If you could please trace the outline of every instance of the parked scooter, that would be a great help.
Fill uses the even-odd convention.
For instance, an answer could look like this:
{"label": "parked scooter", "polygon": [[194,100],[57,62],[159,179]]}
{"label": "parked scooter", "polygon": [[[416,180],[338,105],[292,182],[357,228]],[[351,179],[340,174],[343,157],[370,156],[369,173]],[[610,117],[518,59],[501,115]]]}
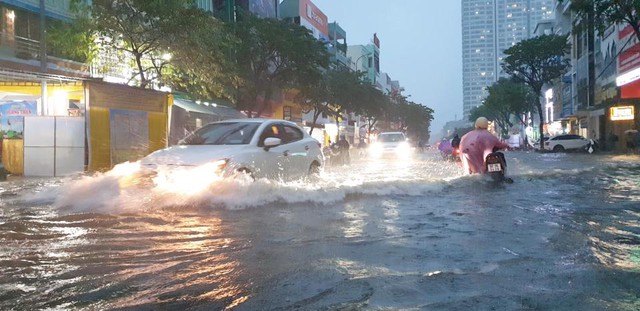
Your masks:
{"label": "parked scooter", "polygon": [[599,149],[599,146],[597,142],[590,138],[588,143],[584,148],[584,149],[587,153],[591,154],[595,152]]}

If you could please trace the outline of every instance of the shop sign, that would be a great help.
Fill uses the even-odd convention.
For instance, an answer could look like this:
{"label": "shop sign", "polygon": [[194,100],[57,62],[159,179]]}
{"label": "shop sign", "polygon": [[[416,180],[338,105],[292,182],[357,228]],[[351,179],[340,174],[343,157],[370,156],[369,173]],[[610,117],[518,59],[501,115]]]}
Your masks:
{"label": "shop sign", "polygon": [[621,106],[617,107],[611,107],[610,110],[610,119],[613,121],[630,120],[634,120],[634,106]]}
{"label": "shop sign", "polygon": [[24,116],[37,115],[37,105],[36,101],[21,101],[8,101],[0,102],[0,129],[4,135],[9,138],[20,137],[24,129]]}

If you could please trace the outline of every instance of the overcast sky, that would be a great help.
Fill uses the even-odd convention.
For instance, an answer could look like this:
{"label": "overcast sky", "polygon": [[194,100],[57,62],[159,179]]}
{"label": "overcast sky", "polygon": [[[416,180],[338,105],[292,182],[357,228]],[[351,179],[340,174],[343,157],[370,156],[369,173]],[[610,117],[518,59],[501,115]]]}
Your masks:
{"label": "overcast sky", "polygon": [[381,71],[388,73],[393,80],[398,80],[405,89],[404,95],[411,95],[410,99],[423,104],[435,110],[435,117],[431,129],[432,134],[438,134],[445,122],[462,118],[462,98],[461,5],[459,0],[311,0],[328,16],[329,22],[337,21],[347,33],[347,41],[349,45],[365,44],[370,43],[374,33],[377,33],[381,43],[380,55]]}

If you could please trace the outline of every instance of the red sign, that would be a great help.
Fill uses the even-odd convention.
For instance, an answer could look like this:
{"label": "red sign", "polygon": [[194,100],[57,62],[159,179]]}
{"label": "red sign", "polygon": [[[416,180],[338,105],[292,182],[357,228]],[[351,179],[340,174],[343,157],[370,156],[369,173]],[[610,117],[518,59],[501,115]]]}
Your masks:
{"label": "red sign", "polygon": [[380,41],[378,37],[377,38],[377,33],[374,33],[374,37],[373,40],[375,45],[379,48],[380,48]]}
{"label": "red sign", "polygon": [[314,4],[309,0],[300,0],[299,5],[299,13],[301,18],[303,18],[316,28],[322,33],[326,36],[329,36],[328,25],[328,19],[326,15]]}
{"label": "red sign", "polygon": [[[640,67],[640,44],[637,40],[632,27],[628,25],[618,32],[618,37],[620,40],[620,45],[624,45],[626,43],[626,48],[620,52],[618,59],[618,76],[624,73],[634,69]],[[627,43],[628,39],[630,41]]]}

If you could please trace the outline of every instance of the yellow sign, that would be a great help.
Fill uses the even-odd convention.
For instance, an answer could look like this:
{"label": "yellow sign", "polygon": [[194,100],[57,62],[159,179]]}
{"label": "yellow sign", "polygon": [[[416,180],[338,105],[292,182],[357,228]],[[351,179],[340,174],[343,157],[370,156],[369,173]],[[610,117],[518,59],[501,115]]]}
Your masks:
{"label": "yellow sign", "polygon": [[634,120],[634,106],[621,106],[617,107],[611,107],[610,110],[610,119],[613,121],[630,120]]}

